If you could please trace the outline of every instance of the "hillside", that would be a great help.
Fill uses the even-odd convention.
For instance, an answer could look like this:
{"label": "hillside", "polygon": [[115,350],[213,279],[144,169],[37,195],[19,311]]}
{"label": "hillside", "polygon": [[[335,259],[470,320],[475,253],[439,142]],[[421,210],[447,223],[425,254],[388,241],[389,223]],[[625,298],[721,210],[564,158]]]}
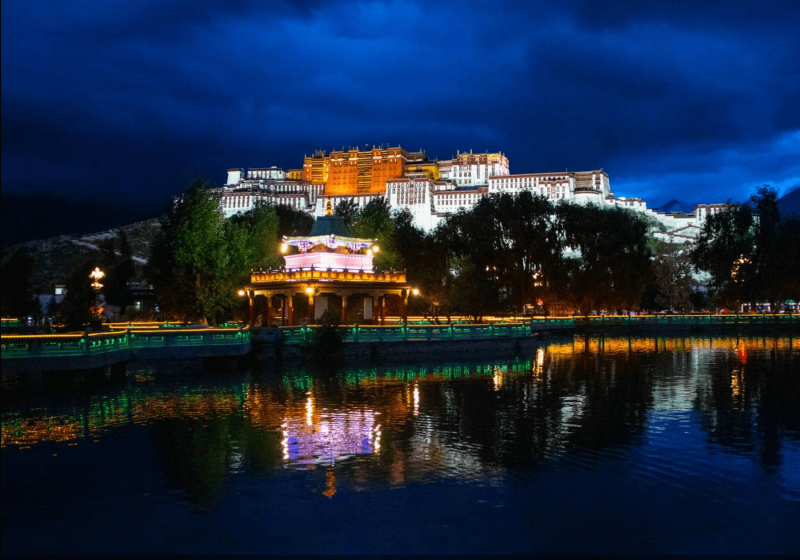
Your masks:
{"label": "hillside", "polygon": [[787,216],[795,214],[800,218],[800,187],[798,187],[786,194],[778,200],[778,205],[782,216]]}
{"label": "hillside", "polygon": [[65,282],[70,270],[99,250],[99,245],[103,240],[115,237],[119,231],[124,230],[128,236],[139,273],[147,261],[150,251],[150,246],[159,227],[159,219],[151,219],[101,232],[80,236],[62,235],[41,240],[24,242],[4,248],[2,252],[3,261],[17,249],[22,248],[35,257],[34,289],[35,293],[52,293],[54,286]]}
{"label": "hillside", "polygon": [[691,213],[696,205],[696,204],[686,202],[675,199],[672,199],[667,202],[654,209],[659,212],[668,213],[676,212]]}

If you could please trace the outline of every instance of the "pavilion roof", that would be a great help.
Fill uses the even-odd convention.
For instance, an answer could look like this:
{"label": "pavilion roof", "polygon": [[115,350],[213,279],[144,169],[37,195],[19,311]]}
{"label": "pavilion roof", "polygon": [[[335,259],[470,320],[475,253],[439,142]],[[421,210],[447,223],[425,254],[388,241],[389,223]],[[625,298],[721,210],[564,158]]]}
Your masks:
{"label": "pavilion roof", "polygon": [[339,246],[348,245],[355,249],[372,246],[375,240],[369,239],[353,237],[350,231],[339,216],[331,215],[325,215],[317,218],[309,235],[305,236],[284,237],[284,240],[287,244],[301,247],[301,250],[306,249],[311,246],[319,244],[324,244],[332,248]]}
{"label": "pavilion roof", "polygon": [[328,236],[334,235],[338,237],[352,237],[352,234],[340,216],[332,215],[325,215],[317,218],[312,228],[310,235],[311,237]]}

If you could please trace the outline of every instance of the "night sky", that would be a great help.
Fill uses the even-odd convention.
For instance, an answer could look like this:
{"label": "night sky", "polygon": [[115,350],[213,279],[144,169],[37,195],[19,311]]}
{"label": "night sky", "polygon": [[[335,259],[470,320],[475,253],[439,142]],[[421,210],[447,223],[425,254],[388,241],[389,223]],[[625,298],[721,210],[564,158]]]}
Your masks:
{"label": "night sky", "polygon": [[642,196],[653,207],[675,198],[689,203],[743,200],[765,182],[785,193],[800,184],[800,1],[539,2],[267,2],[59,1],[3,0],[2,11],[2,195],[50,193],[157,213],[197,175],[222,184],[228,167],[270,166],[300,168],[303,155],[314,150],[382,144],[425,150],[431,157],[448,158],[463,150],[506,152],[513,173],[605,168],[617,196]]}

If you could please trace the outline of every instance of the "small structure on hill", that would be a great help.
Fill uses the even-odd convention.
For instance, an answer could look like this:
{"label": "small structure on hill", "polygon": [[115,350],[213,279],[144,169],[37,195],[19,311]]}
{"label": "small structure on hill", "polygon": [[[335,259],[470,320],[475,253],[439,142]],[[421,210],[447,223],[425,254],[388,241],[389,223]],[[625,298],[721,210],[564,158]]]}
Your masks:
{"label": "small structure on hill", "polygon": [[[379,248],[373,240],[354,237],[340,217],[333,215],[329,199],[325,216],[317,218],[309,236],[285,237],[281,249],[285,263],[281,269],[252,271],[250,284],[242,290],[249,297],[251,325],[256,323],[255,303],[257,296],[265,296],[267,304],[265,325],[291,325],[305,322],[312,323],[321,318],[324,313],[340,307],[341,322],[385,322],[387,297],[398,297],[402,302],[402,317],[406,321],[408,297],[412,292],[404,271],[376,271],[374,265],[374,257]],[[303,307],[303,317],[296,317],[295,307]],[[305,311],[305,301],[309,307]]]}

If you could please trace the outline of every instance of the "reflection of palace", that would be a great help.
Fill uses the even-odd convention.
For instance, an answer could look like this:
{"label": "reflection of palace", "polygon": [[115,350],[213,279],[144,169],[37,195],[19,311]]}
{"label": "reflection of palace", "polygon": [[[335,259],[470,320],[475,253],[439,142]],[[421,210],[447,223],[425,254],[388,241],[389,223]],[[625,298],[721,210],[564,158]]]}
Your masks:
{"label": "reflection of palace", "polygon": [[684,243],[695,238],[707,217],[724,209],[724,204],[700,204],[690,213],[666,213],[653,210],[640,198],[615,197],[611,189],[608,174],[602,170],[510,174],[509,159],[503,153],[459,153],[451,159],[441,160],[430,159],[423,151],[410,152],[400,147],[374,147],[370,149],[355,148],[327,153],[321,150],[304,157],[303,168],[285,171],[276,167],[243,169],[229,168],[226,185],[222,189],[222,211],[226,217],[251,209],[259,200],[274,204],[283,204],[320,216],[324,215],[324,198],[329,197],[337,204],[348,199],[361,208],[376,197],[385,197],[392,208],[409,210],[419,228],[430,231],[449,214],[475,206],[481,197],[495,193],[516,194],[525,191],[557,201],[566,200],[578,203],[620,207],[644,213],[664,226],[666,232],[656,232],[656,237]]}

